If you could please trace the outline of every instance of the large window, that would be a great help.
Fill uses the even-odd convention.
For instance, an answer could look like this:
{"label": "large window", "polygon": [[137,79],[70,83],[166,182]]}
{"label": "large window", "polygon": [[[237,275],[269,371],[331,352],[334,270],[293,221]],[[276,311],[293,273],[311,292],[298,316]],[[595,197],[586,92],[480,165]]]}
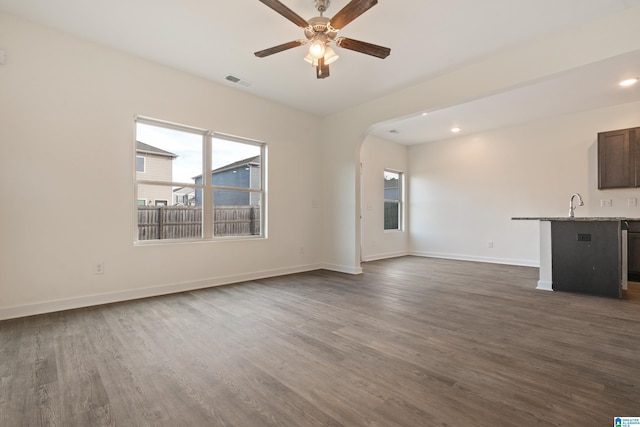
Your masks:
{"label": "large window", "polygon": [[[136,235],[136,241],[187,240],[221,238],[264,237],[265,171],[266,145],[261,142],[222,134],[212,131],[138,117],[136,121],[135,161],[136,171],[136,192],[135,196],[138,217]],[[140,170],[140,163],[144,163],[144,174]]]}
{"label": "large window", "polygon": [[403,174],[397,171],[385,170],[384,173],[384,230],[402,230],[403,226]]}

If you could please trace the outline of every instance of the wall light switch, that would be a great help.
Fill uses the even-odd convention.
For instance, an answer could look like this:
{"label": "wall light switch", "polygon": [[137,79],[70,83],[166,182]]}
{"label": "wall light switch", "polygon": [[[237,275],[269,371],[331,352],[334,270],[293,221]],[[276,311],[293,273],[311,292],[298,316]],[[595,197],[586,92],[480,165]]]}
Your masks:
{"label": "wall light switch", "polygon": [[600,206],[603,207],[612,207],[612,199],[604,199],[600,201]]}
{"label": "wall light switch", "polygon": [[0,49],[0,65],[4,65],[6,62],[6,51],[4,49]]}

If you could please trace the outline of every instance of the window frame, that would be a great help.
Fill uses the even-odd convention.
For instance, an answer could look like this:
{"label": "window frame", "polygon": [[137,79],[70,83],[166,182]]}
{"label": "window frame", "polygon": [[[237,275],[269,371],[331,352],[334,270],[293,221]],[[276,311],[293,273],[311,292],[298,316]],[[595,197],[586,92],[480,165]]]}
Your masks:
{"label": "window frame", "polygon": [[[404,205],[404,200],[405,196],[404,189],[405,185],[404,184],[405,176],[404,172],[395,169],[385,168],[383,175],[383,232],[401,232],[405,230]],[[384,185],[384,174],[389,173],[398,174],[398,191],[397,189],[398,199],[386,199],[386,188]],[[385,204],[387,203],[396,203],[398,207],[398,227],[386,229],[386,213]]]}
{"label": "window frame", "polygon": [[[146,158],[143,156],[136,155],[135,163],[136,161],[135,169],[137,173],[145,173],[146,171]],[[142,170],[138,170],[138,159],[141,159],[142,161]]]}
{"label": "window frame", "polygon": [[[267,238],[267,193],[266,189],[267,181],[267,142],[228,134],[138,115],[134,118],[133,159],[134,181],[134,219],[138,214],[138,184],[163,186],[172,188],[179,187],[188,187],[200,190],[202,195],[202,233],[200,237],[173,239],[138,240],[138,220],[134,220],[134,244],[139,245],[231,240],[250,240]],[[137,127],[139,123],[202,136],[202,184],[191,182],[149,180],[137,175],[136,157],[140,157],[137,153],[136,146],[137,140]],[[244,188],[221,186],[214,186],[212,182],[212,143],[213,139],[223,140],[260,147],[260,188]],[[259,193],[260,219],[260,233],[253,235],[242,235],[218,236],[214,235],[214,190],[245,191],[249,193]]]}

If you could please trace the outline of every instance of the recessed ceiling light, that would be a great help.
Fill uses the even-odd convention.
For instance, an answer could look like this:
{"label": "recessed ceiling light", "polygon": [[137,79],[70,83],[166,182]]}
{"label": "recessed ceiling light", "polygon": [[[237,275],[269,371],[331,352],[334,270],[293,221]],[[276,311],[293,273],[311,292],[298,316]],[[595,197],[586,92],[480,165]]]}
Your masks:
{"label": "recessed ceiling light", "polygon": [[631,78],[622,81],[618,84],[621,86],[626,87],[633,85],[638,82],[639,78]]}
{"label": "recessed ceiling light", "polygon": [[452,129],[451,127],[451,132],[456,133],[460,132],[461,130],[461,128],[457,127],[453,127]]}
{"label": "recessed ceiling light", "polygon": [[425,116],[429,115],[428,114],[427,112],[424,112],[420,115]]}

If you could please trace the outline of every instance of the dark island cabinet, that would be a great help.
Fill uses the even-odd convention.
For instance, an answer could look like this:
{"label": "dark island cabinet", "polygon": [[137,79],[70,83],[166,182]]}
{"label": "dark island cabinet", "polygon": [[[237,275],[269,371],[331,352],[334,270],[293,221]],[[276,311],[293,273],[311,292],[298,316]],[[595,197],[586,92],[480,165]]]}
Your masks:
{"label": "dark island cabinet", "polygon": [[598,189],[623,188],[640,187],[640,127],[631,128],[598,133]]}
{"label": "dark island cabinet", "polygon": [[628,221],[628,249],[627,253],[628,259],[628,279],[631,281],[640,281],[640,221]]}
{"label": "dark island cabinet", "polygon": [[551,221],[552,258],[552,274],[553,290],[583,293],[617,298],[621,297],[622,262],[621,225],[620,221]]}

